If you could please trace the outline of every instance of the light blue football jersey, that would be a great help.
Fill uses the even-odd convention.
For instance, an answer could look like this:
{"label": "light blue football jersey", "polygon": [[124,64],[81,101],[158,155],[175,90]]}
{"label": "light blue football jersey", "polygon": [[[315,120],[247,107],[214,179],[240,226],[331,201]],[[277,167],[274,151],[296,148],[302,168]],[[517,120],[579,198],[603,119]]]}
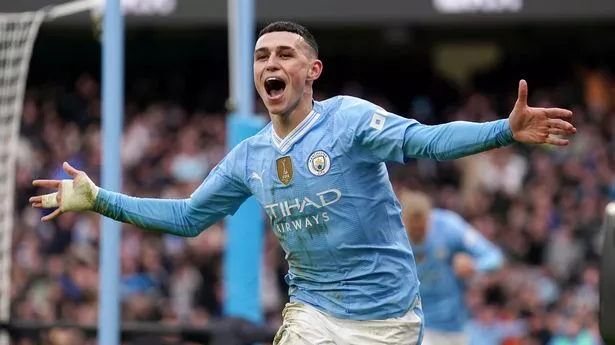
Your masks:
{"label": "light blue football jersey", "polygon": [[187,200],[141,199],[101,190],[98,195],[95,210],[103,215],[147,229],[154,229],[182,236],[195,236],[212,224],[237,210],[244,200],[253,195],[263,207],[286,254],[290,269],[286,277],[291,300],[307,303],[334,317],[358,320],[371,320],[399,317],[405,314],[420,293],[412,251],[400,215],[401,210],[388,177],[385,161],[405,162],[410,157],[425,157],[437,159],[452,159],[513,143],[507,119],[484,123],[457,122],[436,126],[426,126],[389,112],[365,100],[346,96],[339,96],[320,102],[314,102],[313,110],[286,138],[278,138],[270,124],[257,134],[236,146],[211,172],[204,182]]}
{"label": "light blue football jersey", "polygon": [[475,267],[478,272],[486,272],[499,269],[503,263],[503,256],[499,248],[490,242],[460,216],[452,211],[438,209],[434,209],[430,216],[428,231],[425,240],[420,245],[412,244],[413,251],[416,256],[418,275],[421,283],[420,292],[422,299],[426,329],[444,332],[460,332],[464,329],[468,316],[468,312],[465,306],[465,282],[454,273],[452,262],[455,254],[464,253],[471,255],[475,260]]}

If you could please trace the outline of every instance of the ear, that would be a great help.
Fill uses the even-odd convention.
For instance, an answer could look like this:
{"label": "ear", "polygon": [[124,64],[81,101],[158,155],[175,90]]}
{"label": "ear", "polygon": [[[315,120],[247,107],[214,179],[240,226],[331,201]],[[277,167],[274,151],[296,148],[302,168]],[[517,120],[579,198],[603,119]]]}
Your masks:
{"label": "ear", "polygon": [[309,81],[313,81],[317,80],[320,76],[322,72],[323,68],[323,64],[321,60],[315,59],[311,62],[311,64],[310,68],[308,72],[307,79]]}

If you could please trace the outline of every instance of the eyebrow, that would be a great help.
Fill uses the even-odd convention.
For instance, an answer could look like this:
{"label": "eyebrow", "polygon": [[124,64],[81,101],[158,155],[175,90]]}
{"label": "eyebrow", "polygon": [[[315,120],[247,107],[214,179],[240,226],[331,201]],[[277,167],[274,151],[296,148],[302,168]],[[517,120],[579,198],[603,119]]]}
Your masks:
{"label": "eyebrow", "polygon": [[[278,46],[273,50],[280,51],[289,50],[296,51],[295,48],[294,48],[290,46]],[[262,53],[269,52],[270,50],[270,49],[266,47],[262,47],[255,50],[255,54],[258,53]]]}

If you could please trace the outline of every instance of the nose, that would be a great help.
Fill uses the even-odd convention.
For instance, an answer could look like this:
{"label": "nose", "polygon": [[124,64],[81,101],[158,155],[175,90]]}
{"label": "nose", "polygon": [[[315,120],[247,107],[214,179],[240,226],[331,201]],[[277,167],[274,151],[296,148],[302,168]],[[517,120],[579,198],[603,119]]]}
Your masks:
{"label": "nose", "polygon": [[271,57],[267,60],[266,69],[268,72],[272,72],[276,71],[280,69],[280,67],[275,57]]}
{"label": "nose", "polygon": [[267,65],[266,70],[269,72],[274,72],[279,70],[280,68],[276,65]]}

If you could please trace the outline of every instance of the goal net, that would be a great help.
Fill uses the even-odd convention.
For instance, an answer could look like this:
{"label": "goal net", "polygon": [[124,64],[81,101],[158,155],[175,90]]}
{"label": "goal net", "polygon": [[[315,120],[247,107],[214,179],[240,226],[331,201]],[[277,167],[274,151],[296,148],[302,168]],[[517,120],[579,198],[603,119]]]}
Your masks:
{"label": "goal net", "polygon": [[[14,211],[15,167],[23,98],[32,48],[40,25],[44,18],[44,11],[17,14],[0,14],[0,201],[0,321],[8,322],[10,314],[11,278],[11,251]],[[8,335],[3,333],[0,337],[0,344],[8,345]]]}
{"label": "goal net", "polygon": [[[39,29],[43,21],[93,9],[97,2],[88,0],[82,0],[29,12],[15,13],[0,13],[0,322],[9,322],[10,315],[11,289],[11,265],[13,230],[14,226],[15,174],[23,100],[32,51]],[[0,345],[9,345],[9,339],[7,334],[0,334]]]}

